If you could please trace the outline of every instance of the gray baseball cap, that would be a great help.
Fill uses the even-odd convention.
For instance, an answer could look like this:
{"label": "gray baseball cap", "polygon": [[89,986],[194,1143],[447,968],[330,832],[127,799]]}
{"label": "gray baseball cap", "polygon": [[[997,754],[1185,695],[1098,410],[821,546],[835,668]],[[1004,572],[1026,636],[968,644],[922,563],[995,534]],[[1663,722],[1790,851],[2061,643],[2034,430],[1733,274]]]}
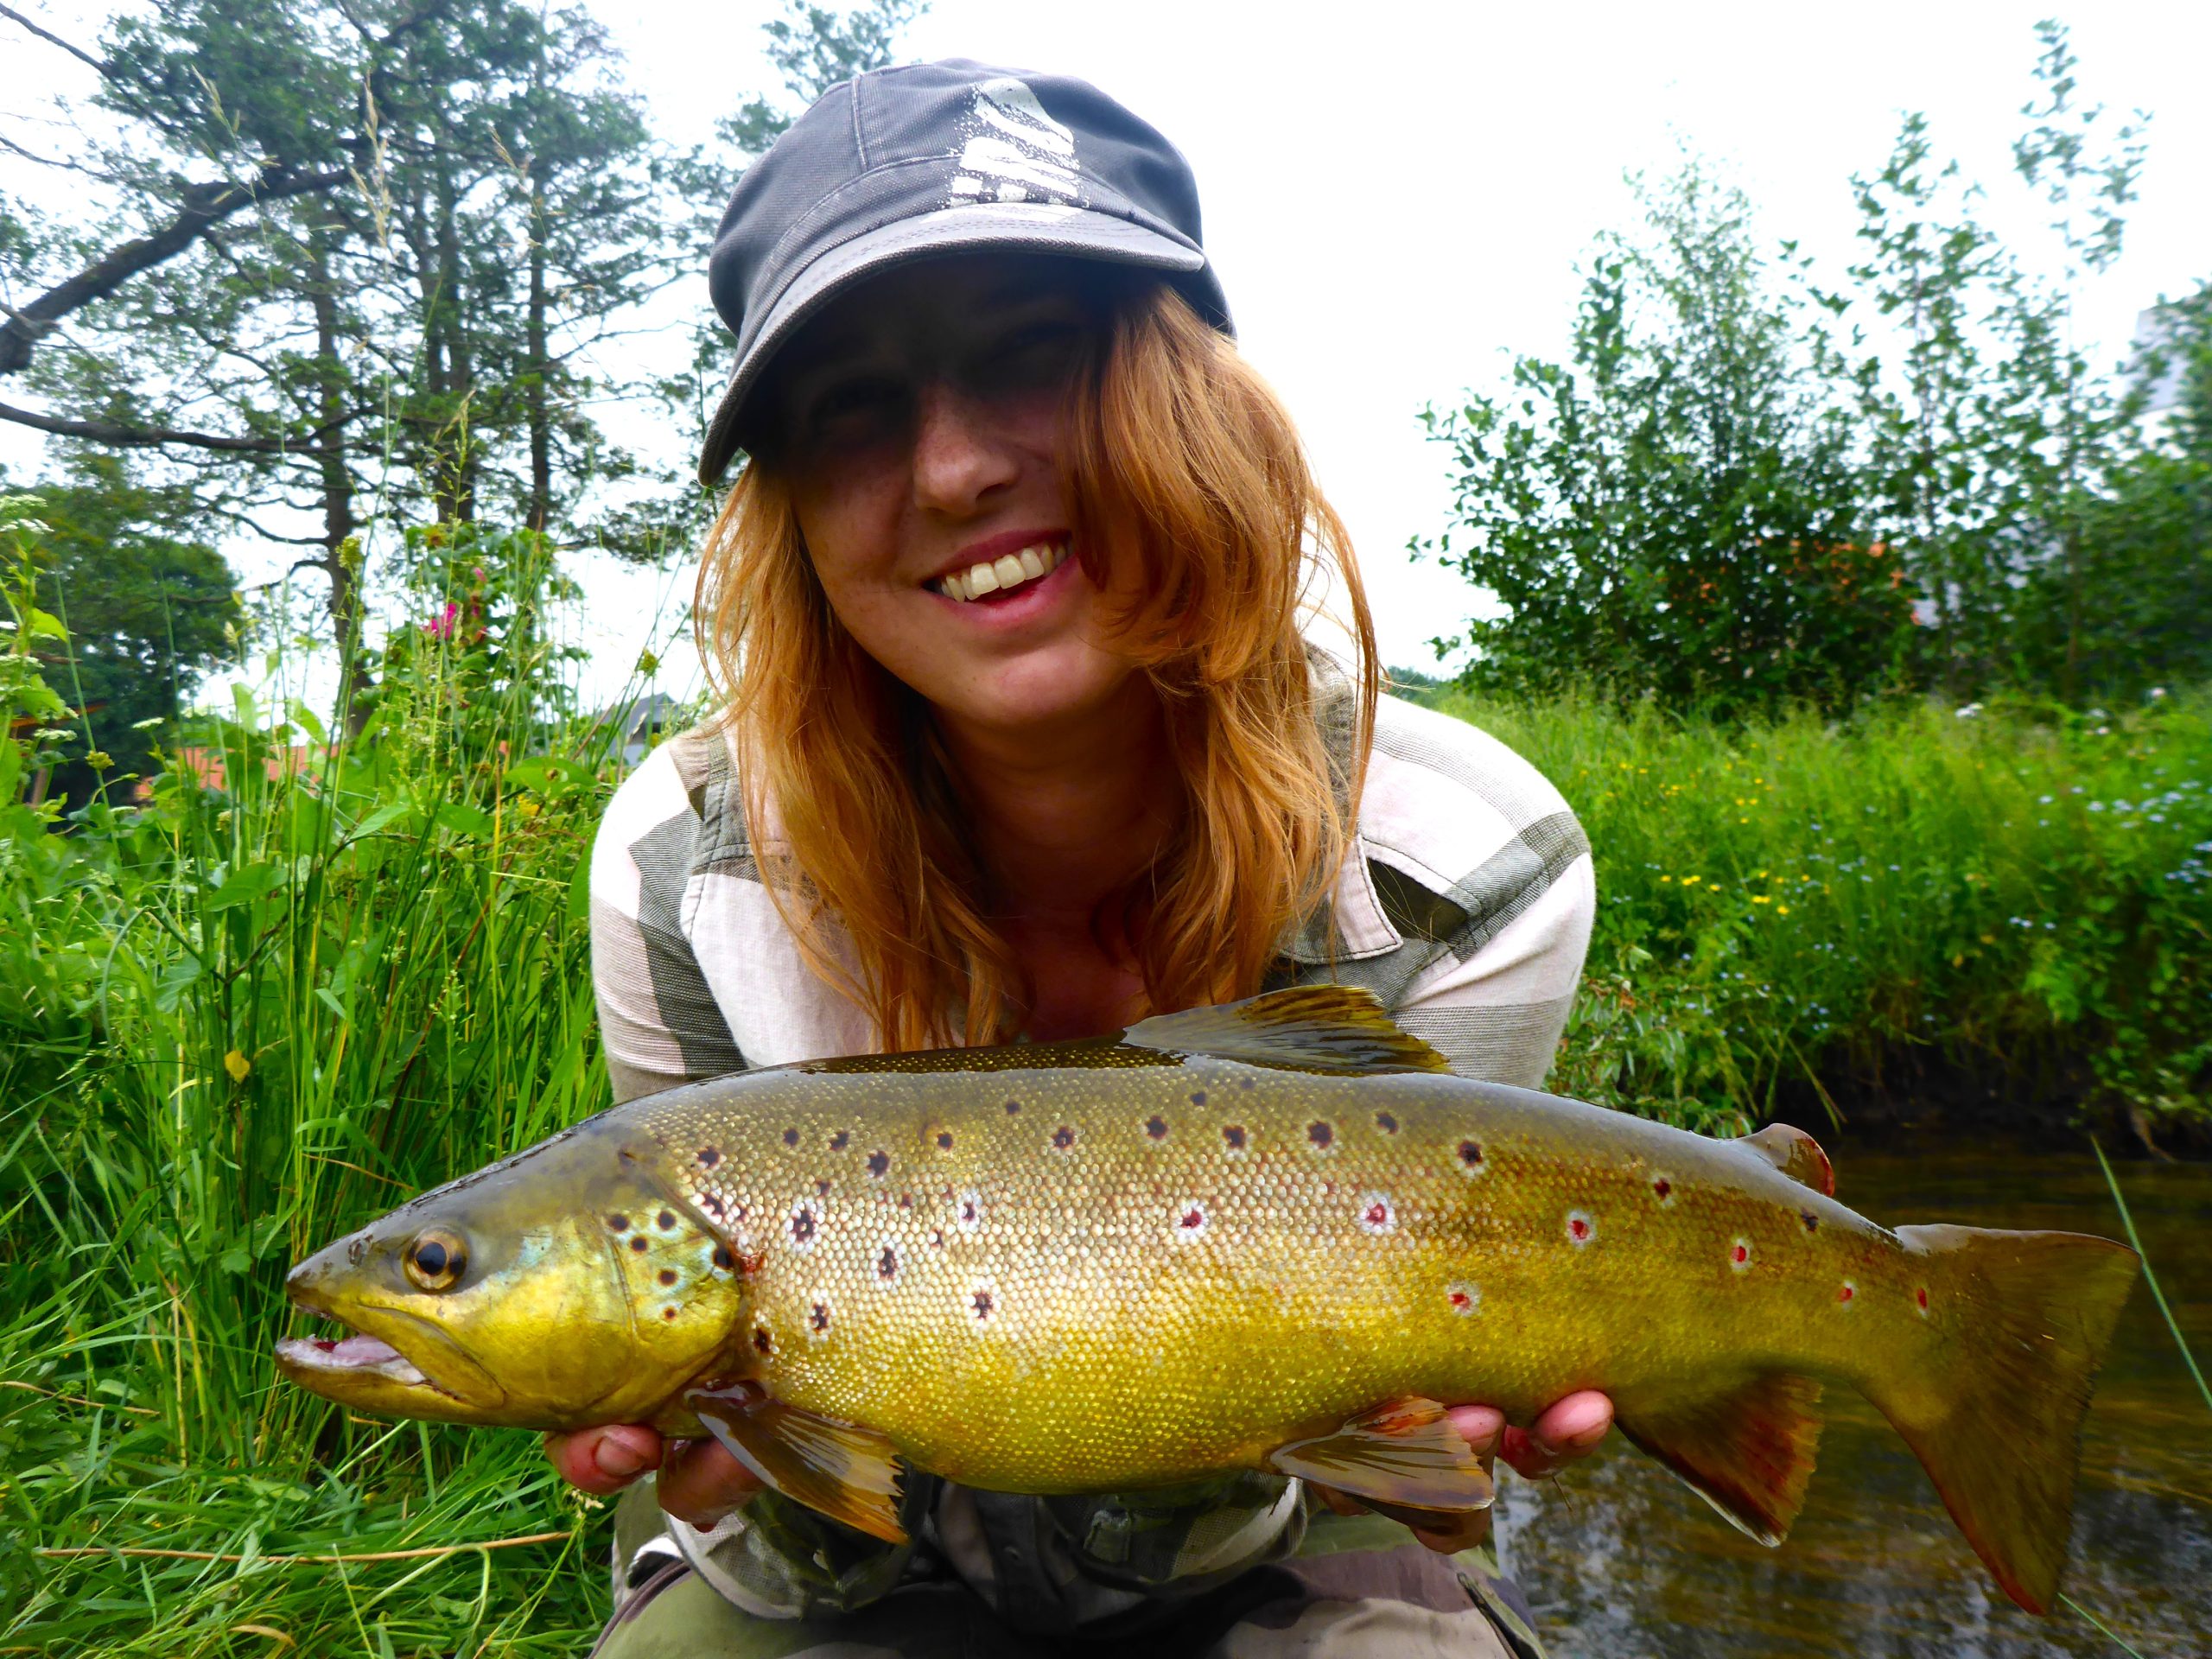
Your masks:
{"label": "gray baseball cap", "polygon": [[1185,159],[1156,130],[1081,79],[950,60],[866,73],[826,92],[745,173],[721,221],[708,266],[715,309],[737,338],[737,362],[708,433],[698,475],[714,485],[749,437],[747,400],[776,350],[814,313],[846,288],[893,264],[931,255],[997,248],[1104,261],[1160,270],[1215,327],[1232,331],[1227,303],[1202,246],[1196,182]]}

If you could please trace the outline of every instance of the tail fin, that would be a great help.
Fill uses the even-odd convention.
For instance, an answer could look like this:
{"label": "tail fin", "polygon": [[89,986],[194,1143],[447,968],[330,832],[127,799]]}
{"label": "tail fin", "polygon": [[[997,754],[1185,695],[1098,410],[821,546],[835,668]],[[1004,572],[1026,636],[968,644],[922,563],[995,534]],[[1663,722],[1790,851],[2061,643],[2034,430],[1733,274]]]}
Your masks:
{"label": "tail fin", "polygon": [[1939,1224],[1899,1228],[1897,1236],[1908,1251],[1924,1258],[1927,1317],[1951,1334],[1947,1360],[1929,1372],[1878,1377],[1861,1385],[1918,1455],[1955,1521],[2010,1598],[2032,1613],[2049,1611],[2066,1554],[2078,1463],[2078,1437],[2094,1382],[2139,1264],[2133,1251],[2102,1238],[2057,1232],[2007,1232]]}

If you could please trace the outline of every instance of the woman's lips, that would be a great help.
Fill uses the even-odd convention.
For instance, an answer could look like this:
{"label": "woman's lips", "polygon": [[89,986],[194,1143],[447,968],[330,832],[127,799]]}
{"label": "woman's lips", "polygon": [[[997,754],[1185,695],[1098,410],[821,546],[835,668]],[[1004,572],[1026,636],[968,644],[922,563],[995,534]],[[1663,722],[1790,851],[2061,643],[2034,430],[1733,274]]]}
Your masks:
{"label": "woman's lips", "polygon": [[960,602],[993,602],[1018,593],[1048,576],[1069,558],[1069,546],[1064,539],[1041,541],[987,562],[979,562],[963,570],[950,572],[927,584],[933,591]]}

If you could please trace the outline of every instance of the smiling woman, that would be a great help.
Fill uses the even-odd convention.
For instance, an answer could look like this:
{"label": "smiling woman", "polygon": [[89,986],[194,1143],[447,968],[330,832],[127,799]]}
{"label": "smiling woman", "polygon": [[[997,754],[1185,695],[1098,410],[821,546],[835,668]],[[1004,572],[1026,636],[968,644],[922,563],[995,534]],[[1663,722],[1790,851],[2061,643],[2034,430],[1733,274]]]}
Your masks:
{"label": "smiling woman", "polygon": [[[1595,905],[1587,842],[1554,790],[1516,756],[1472,728],[1381,696],[1357,566],[1280,400],[1236,351],[1184,162],[1160,135],[1085,83],[951,62],[869,73],[831,92],[748,170],[723,219],[709,277],[739,355],[701,465],[709,485],[747,454],[704,549],[697,616],[721,702],[715,718],[650,756],[611,804],[591,867],[594,978],[617,1098],[734,1071],[852,1052],[1090,1037],[1156,1015],[1303,982],[1358,983],[1465,1074],[1531,1086],[1542,1081],[1574,989]],[[728,1452],[621,1423],[553,1438],[556,1465],[587,1491],[635,1485],[618,1512],[618,1614],[602,1655],[1042,1650],[1071,1637],[1142,1639],[1179,1653],[1534,1653],[1535,1642],[1478,1554],[1478,1522],[1409,1535],[1321,1487],[1247,1474],[1178,1491],[1035,1499],[916,1478],[896,1546],[767,1495]],[[1586,1391],[1514,1428],[1486,1405],[1453,1407],[1451,1427],[1476,1452],[1541,1475],[1604,1437],[1611,1405]],[[811,1249],[850,1205],[898,1198],[823,1179],[786,1215],[722,1217],[732,1248]],[[1306,644],[1305,596],[1328,583],[1346,598],[1349,661]],[[816,1339],[844,1315],[825,1294],[814,1307]],[[883,1281],[909,1266],[887,1243]]]}

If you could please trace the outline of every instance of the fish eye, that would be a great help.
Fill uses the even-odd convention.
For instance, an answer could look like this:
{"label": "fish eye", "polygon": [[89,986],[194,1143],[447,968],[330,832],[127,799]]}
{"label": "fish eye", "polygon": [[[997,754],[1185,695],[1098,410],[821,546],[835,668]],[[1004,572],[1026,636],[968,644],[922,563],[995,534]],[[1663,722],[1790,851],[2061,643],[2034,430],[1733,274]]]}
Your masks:
{"label": "fish eye", "polygon": [[409,1246],[404,1261],[407,1276],[417,1288],[429,1292],[440,1292],[452,1288],[460,1280],[467,1266],[466,1247],[461,1239],[448,1229],[435,1227],[420,1233]]}

